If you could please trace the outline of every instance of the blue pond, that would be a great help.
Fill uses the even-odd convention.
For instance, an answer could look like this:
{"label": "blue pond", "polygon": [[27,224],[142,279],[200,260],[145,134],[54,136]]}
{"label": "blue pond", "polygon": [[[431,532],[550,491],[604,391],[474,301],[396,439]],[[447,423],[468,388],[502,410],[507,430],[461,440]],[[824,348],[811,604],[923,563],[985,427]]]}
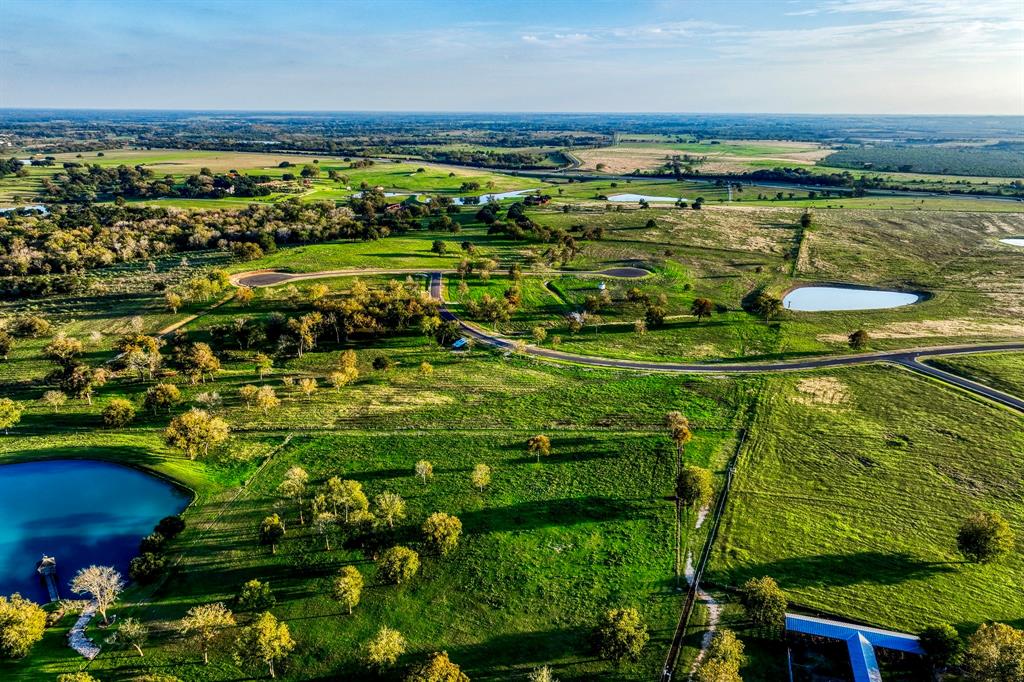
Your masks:
{"label": "blue pond", "polygon": [[822,311],[845,311],[896,308],[918,302],[922,298],[917,294],[895,291],[853,287],[831,286],[815,286],[798,287],[789,292],[783,299],[783,304],[786,309],[809,312]]}
{"label": "blue pond", "polygon": [[112,565],[127,578],[128,563],[136,554],[140,539],[151,532],[160,518],[178,513],[186,507],[191,497],[185,490],[137,470],[109,463],[87,460],[52,460],[0,466],[0,510],[5,521],[0,527],[0,595],[18,592],[41,603],[48,601],[46,590],[34,569],[43,553],[56,558],[61,597],[74,597],[67,585],[78,569],[92,564]]}

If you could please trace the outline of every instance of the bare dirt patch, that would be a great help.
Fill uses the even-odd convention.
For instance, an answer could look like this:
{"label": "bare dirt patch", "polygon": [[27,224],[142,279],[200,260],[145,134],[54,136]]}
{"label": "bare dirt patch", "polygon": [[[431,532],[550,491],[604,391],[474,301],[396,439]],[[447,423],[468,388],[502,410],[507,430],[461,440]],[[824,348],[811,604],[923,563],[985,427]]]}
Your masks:
{"label": "bare dirt patch", "polygon": [[849,390],[846,384],[834,377],[815,377],[802,379],[796,383],[797,393],[791,397],[794,403],[807,405],[838,405],[849,401]]}

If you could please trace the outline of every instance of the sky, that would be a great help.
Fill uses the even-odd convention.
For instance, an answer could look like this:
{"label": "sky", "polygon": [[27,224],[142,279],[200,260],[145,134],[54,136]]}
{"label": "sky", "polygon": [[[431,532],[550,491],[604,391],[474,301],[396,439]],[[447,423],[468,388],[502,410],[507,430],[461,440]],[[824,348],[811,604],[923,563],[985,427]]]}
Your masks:
{"label": "sky", "polygon": [[390,0],[364,1],[187,0],[0,0],[0,107],[375,111],[662,112],[965,114],[1024,114],[1024,0],[710,0],[706,1],[584,0]]}

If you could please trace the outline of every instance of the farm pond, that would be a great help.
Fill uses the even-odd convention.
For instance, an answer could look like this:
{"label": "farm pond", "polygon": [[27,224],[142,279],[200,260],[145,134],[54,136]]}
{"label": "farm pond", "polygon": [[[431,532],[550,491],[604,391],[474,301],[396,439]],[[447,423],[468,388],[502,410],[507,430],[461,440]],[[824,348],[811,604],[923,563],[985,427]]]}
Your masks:
{"label": "farm pond", "polygon": [[0,528],[0,594],[7,595],[16,592],[42,604],[49,600],[46,588],[35,568],[44,554],[56,558],[58,591],[62,598],[78,598],[70,591],[69,583],[79,569],[93,564],[114,566],[127,580],[128,563],[137,554],[140,540],[151,532],[161,518],[181,512],[189,503],[192,494],[182,488],[136,469],[100,461],[59,459],[0,465],[0,502],[5,522]]}
{"label": "farm pond", "polygon": [[797,287],[786,294],[783,300],[783,306],[788,310],[807,312],[844,311],[883,309],[905,306],[918,302],[923,297],[919,294],[889,290],[844,286],[809,285]]}

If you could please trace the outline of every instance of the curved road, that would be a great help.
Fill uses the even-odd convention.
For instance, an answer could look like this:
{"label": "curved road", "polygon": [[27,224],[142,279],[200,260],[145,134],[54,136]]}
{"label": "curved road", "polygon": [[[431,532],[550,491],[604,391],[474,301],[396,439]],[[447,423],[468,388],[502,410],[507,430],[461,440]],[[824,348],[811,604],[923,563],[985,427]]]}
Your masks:
{"label": "curved road", "polygon": [[[529,344],[522,346],[522,342],[488,331],[459,318],[447,308],[443,296],[443,275],[454,271],[427,271],[419,269],[348,269],[303,273],[289,273],[265,270],[233,275],[230,280],[236,285],[262,287],[298,280],[343,276],[391,274],[424,274],[430,277],[430,295],[441,303],[441,319],[459,322],[466,336],[476,341],[507,350],[520,350],[532,356],[554,361],[615,369],[680,373],[721,374],[739,374],[796,371],[887,362],[917,372],[1024,413],[1024,401],[1020,398],[922,363],[922,358],[963,354],[1005,351],[1024,351],[1024,342],[935,346],[865,353],[854,355],[817,357],[772,362],[730,363],[676,363],[621,359],[575,354]],[[626,267],[595,271],[579,271],[566,274],[635,278],[651,274],[645,270]]]}

